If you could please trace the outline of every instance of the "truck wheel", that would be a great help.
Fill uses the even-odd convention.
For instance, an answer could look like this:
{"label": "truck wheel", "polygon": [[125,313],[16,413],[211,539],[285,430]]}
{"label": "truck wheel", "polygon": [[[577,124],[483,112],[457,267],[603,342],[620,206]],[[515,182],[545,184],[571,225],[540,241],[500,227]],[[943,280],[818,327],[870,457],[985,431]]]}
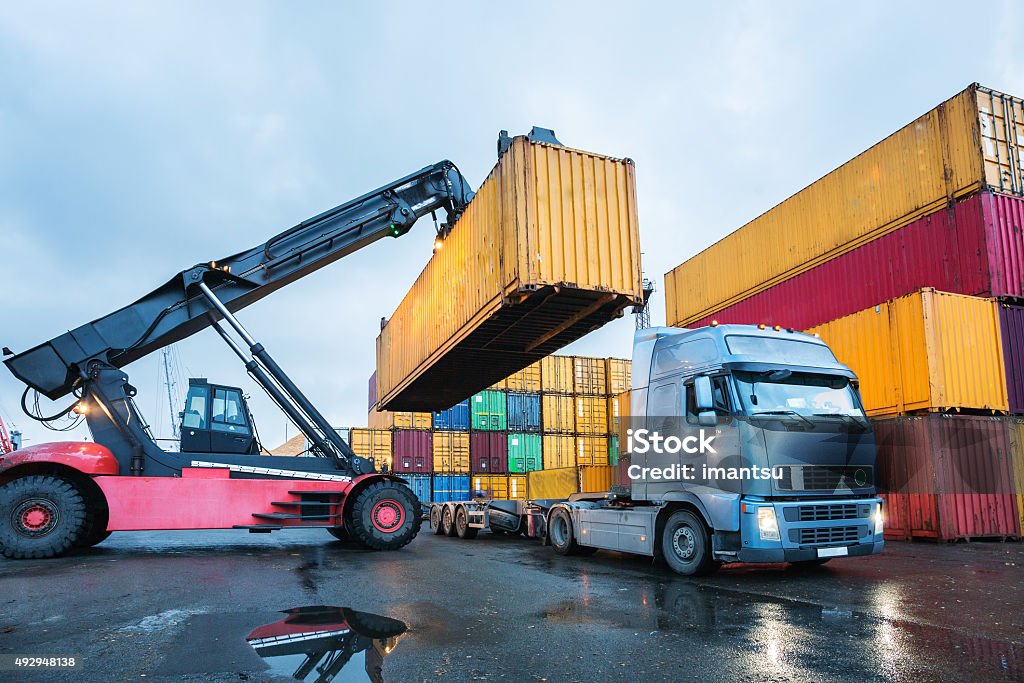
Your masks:
{"label": "truck wheel", "polygon": [[430,513],[430,526],[435,535],[444,535],[444,530],[442,524],[442,508],[437,505],[432,505]]}
{"label": "truck wheel", "polygon": [[479,529],[469,526],[468,513],[465,507],[460,505],[457,510],[455,522],[456,532],[459,538],[464,539],[476,539]]}
{"label": "truck wheel", "polygon": [[370,485],[358,493],[346,519],[346,527],[352,535],[353,539],[374,550],[395,550],[408,544],[419,532],[422,522],[416,497],[407,486],[388,481],[380,481]]}
{"label": "truck wheel", "polygon": [[556,552],[563,555],[588,555],[596,552],[596,548],[580,546],[575,539],[573,524],[569,514],[566,510],[559,508],[552,513],[549,521],[548,536]]}
{"label": "truck wheel", "polygon": [[95,546],[108,538],[111,533],[107,528],[109,521],[109,512],[104,503],[100,503],[90,500],[87,506],[86,520],[82,534],[75,543],[75,547],[86,548]]}
{"label": "truck wheel", "polygon": [[442,529],[445,536],[454,537],[457,535],[457,531],[451,506],[447,505],[443,508],[442,515]]}
{"label": "truck wheel", "polygon": [[81,492],[71,483],[53,476],[35,475],[13,480],[0,488],[0,552],[10,559],[50,558],[64,554],[74,546],[85,530],[86,506]]}
{"label": "truck wheel", "polygon": [[719,568],[720,563],[714,560],[711,553],[711,545],[708,532],[703,522],[691,512],[681,509],[670,516],[662,533],[662,553],[669,567],[677,573],[689,576],[710,574]]}

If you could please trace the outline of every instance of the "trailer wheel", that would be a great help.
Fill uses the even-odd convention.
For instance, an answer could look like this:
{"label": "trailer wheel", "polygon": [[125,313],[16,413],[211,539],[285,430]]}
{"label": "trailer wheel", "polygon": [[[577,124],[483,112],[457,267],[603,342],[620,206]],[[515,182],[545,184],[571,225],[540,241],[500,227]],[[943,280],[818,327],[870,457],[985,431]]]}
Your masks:
{"label": "trailer wheel", "polygon": [[409,544],[419,531],[422,521],[415,495],[407,486],[388,481],[381,481],[372,484],[358,493],[348,514],[345,525],[353,539],[374,550],[394,550]]}
{"label": "trailer wheel", "polygon": [[86,516],[86,505],[83,495],[73,484],[53,476],[33,475],[13,480],[0,488],[0,552],[10,559],[50,558],[64,554],[75,545],[85,530]]}
{"label": "trailer wheel", "polygon": [[719,568],[720,563],[714,560],[711,553],[711,545],[708,532],[703,522],[688,510],[679,510],[669,517],[662,533],[662,553],[669,567],[677,573],[689,576],[710,574]]}
{"label": "trailer wheel", "polygon": [[563,555],[589,555],[596,552],[596,548],[580,546],[576,541],[572,521],[569,514],[566,510],[560,508],[552,512],[548,526],[548,537],[556,552]]}
{"label": "trailer wheel", "polygon": [[442,528],[444,535],[450,537],[454,537],[458,534],[455,525],[454,517],[451,505],[445,505],[441,514]]}
{"label": "trailer wheel", "polygon": [[479,529],[469,526],[468,513],[465,506],[460,505],[457,510],[455,522],[456,532],[459,538],[464,539],[476,539]]}
{"label": "trailer wheel", "polygon": [[438,505],[432,505],[430,513],[430,526],[435,535],[444,535],[445,532],[442,525],[442,507]]}

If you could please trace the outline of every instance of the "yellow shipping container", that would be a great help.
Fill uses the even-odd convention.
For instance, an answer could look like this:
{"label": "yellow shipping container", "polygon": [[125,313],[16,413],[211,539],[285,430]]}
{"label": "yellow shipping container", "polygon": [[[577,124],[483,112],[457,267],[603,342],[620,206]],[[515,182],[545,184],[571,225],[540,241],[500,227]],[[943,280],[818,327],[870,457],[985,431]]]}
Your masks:
{"label": "yellow shipping container", "polygon": [[630,390],[608,398],[608,410],[609,434],[614,435],[622,436],[621,432],[630,427],[628,421],[630,408],[631,394]]}
{"label": "yellow shipping container", "polygon": [[420,412],[399,412],[371,410],[368,415],[368,427],[375,429],[393,429],[391,428],[418,430],[428,430],[432,428],[432,414]]}
{"label": "yellow shipping container", "polygon": [[513,500],[522,500],[526,499],[528,492],[528,487],[527,476],[524,474],[514,474],[508,476],[508,499]]}
{"label": "yellow shipping container", "polygon": [[607,466],[609,453],[608,438],[603,436],[577,436],[577,457],[576,464],[581,466],[586,465],[596,465]]}
{"label": "yellow shipping container", "polygon": [[611,358],[606,359],[606,380],[607,384],[605,393],[612,396],[620,394],[631,389],[631,369],[632,365],[630,360]]}
{"label": "yellow shipping container", "polygon": [[574,372],[573,357],[553,355],[541,359],[541,370],[542,392],[549,393],[572,394],[574,390]]}
{"label": "yellow shipping container", "polygon": [[607,401],[604,397],[578,396],[575,398],[576,416],[576,431],[581,434],[594,435],[605,435],[609,434]]}
{"label": "yellow shipping container", "polygon": [[550,433],[574,433],[576,429],[576,409],[574,399],[571,395],[551,394],[542,394],[542,431]]}
{"label": "yellow shipping container", "polygon": [[[377,398],[381,408],[412,410],[443,409],[534,362],[581,336],[584,330],[608,322],[642,297],[634,163],[516,137],[436,252],[382,330],[377,343]],[[530,324],[517,324],[528,314]]]}
{"label": "yellow shipping container", "polygon": [[385,430],[357,428],[352,428],[349,432],[349,442],[352,449],[359,456],[373,459],[379,464],[387,462],[390,468],[392,460],[392,432]]}
{"label": "yellow shipping container", "polygon": [[496,391],[505,391],[507,388],[507,378],[503,378],[488,387],[487,386],[487,390]]}
{"label": "yellow shipping container", "polygon": [[470,483],[471,485],[470,496],[474,498],[481,498],[507,500],[509,495],[509,479],[508,475],[472,475]]}
{"label": "yellow shipping container", "polygon": [[577,446],[575,437],[571,435],[557,434],[545,434],[542,439],[543,461],[543,469],[555,469],[575,466]]}
{"label": "yellow shipping container", "polygon": [[574,356],[573,360],[574,372],[574,393],[584,395],[606,395],[606,376],[605,359]]}
{"label": "yellow shipping container", "polygon": [[974,409],[1007,412],[1008,404],[997,304],[992,300],[925,289],[810,329],[828,343],[839,360],[848,365],[858,375],[863,402],[869,415],[880,416],[927,410]]}
{"label": "yellow shipping container", "polygon": [[609,491],[611,486],[614,467],[603,466],[570,467],[532,472],[527,474],[528,479],[529,495],[530,499],[566,498],[575,493],[597,493]]}
{"label": "yellow shipping container", "polygon": [[975,84],[667,273],[665,279],[668,324],[682,327],[901,227],[983,187],[1010,194],[1024,194],[1021,166],[1024,161],[1024,109],[1020,100]]}
{"label": "yellow shipping container", "polygon": [[1017,508],[1020,528],[1024,534],[1024,420],[1018,419],[1011,419],[1009,427],[1010,452],[1013,466],[1014,482],[1014,489],[1016,494]]}
{"label": "yellow shipping container", "polygon": [[470,438],[468,432],[448,431],[437,431],[432,434],[433,456],[433,469],[435,473],[462,473],[470,471],[470,454],[469,450]]}
{"label": "yellow shipping container", "polygon": [[507,382],[507,389],[514,392],[525,392],[538,393],[542,390],[541,375],[541,363],[538,361],[508,377]]}

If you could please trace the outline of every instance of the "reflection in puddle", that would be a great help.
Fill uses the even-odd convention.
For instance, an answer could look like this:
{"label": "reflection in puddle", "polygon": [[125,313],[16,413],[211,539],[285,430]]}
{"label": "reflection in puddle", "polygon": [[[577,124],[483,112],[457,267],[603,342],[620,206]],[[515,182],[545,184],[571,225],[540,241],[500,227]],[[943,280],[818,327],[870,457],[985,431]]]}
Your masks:
{"label": "reflection in puddle", "polygon": [[[396,619],[353,610],[345,607],[309,606],[282,611],[287,616],[279,621],[256,628],[245,639],[267,663],[274,673],[287,675],[297,680],[327,683],[344,674],[341,680],[355,681],[367,679],[374,682],[383,681],[384,658],[393,651],[399,638],[407,629],[406,624]],[[356,666],[348,666],[353,657],[364,652],[362,670],[365,674],[365,679]]]}

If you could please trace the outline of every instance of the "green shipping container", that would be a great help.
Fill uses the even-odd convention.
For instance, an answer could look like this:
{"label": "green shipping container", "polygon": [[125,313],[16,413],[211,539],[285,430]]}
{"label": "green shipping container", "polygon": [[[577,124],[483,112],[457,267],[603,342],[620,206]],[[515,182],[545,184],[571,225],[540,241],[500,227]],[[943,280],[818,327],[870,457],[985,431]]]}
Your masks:
{"label": "green shipping container", "polygon": [[616,435],[611,435],[608,440],[609,446],[609,457],[608,464],[612,466],[617,466],[619,461],[619,437]]}
{"label": "green shipping container", "polygon": [[513,433],[508,435],[508,465],[510,473],[523,473],[542,469],[542,440],[540,434],[531,434]]}
{"label": "green shipping container", "polygon": [[507,429],[507,416],[506,393],[498,391],[484,391],[472,396],[470,400],[471,418],[471,426],[473,430],[500,431]]}

